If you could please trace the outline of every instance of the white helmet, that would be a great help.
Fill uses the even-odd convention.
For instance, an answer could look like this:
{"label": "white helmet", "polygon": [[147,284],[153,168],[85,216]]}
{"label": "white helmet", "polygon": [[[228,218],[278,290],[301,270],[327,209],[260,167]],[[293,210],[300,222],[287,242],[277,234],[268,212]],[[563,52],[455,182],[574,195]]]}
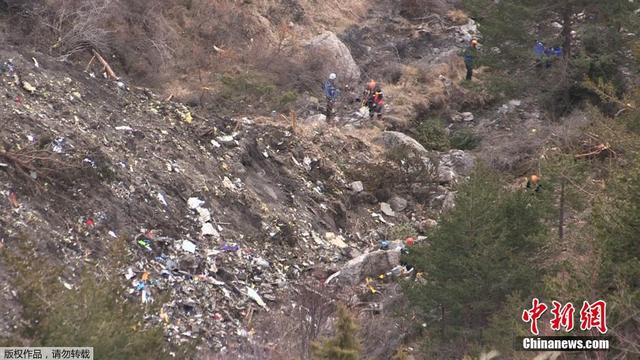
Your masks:
{"label": "white helmet", "polygon": [[335,80],[337,76],[335,73],[331,73],[329,76],[330,81],[331,80]]}

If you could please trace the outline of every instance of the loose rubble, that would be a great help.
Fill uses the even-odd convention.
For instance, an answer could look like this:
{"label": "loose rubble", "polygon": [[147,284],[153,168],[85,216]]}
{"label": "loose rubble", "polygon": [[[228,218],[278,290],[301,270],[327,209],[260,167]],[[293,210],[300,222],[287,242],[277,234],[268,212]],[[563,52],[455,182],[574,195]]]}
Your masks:
{"label": "loose rubble", "polygon": [[[114,82],[72,70],[64,73],[49,65],[54,61],[39,54],[37,63],[12,52],[12,62],[3,64],[0,86],[7,95],[1,101],[0,112],[7,121],[0,130],[7,152],[44,151],[61,169],[48,172],[38,167],[23,176],[9,157],[0,154],[0,190],[3,194],[0,209],[9,215],[0,218],[2,244],[15,247],[23,235],[41,242],[48,252],[31,255],[62,262],[73,273],[79,273],[89,262],[103,257],[109,245],[122,238],[126,245],[126,265],[111,272],[128,286],[128,301],[157,305],[159,310],[148,314],[140,323],[162,324],[168,341],[178,344],[198,340],[213,351],[223,351],[229,343],[247,341],[251,336],[246,314],[266,312],[278,307],[295,282],[304,280],[310,269],[348,264],[341,271],[340,282],[364,283],[366,276],[389,272],[399,266],[400,249],[367,251],[394,222],[426,221],[428,213],[437,213],[454,199],[446,188],[425,194],[425,207],[406,200],[416,189],[409,186],[385,189],[397,193],[386,202],[378,202],[370,192],[369,179],[353,174],[360,166],[374,164],[380,155],[376,145],[362,133],[325,129],[320,115],[305,125],[305,133],[296,135],[288,125],[263,118],[204,118],[182,104],[163,100],[148,90],[129,88],[128,92]],[[442,164],[461,177],[472,165],[465,153],[433,154],[404,133],[383,132],[380,139],[386,147],[406,145],[420,157],[443,156]],[[78,278],[70,276],[63,280],[73,292]],[[0,317],[8,325],[20,320]]]}

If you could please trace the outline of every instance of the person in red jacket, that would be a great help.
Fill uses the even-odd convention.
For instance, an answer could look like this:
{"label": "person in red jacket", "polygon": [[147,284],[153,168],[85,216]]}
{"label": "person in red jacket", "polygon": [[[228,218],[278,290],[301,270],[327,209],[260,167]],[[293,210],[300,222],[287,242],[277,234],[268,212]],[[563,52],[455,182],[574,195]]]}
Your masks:
{"label": "person in red jacket", "polygon": [[377,85],[367,101],[367,104],[369,108],[369,115],[371,120],[377,115],[378,119],[382,119],[382,111],[384,107],[384,96],[382,91],[380,87]]}

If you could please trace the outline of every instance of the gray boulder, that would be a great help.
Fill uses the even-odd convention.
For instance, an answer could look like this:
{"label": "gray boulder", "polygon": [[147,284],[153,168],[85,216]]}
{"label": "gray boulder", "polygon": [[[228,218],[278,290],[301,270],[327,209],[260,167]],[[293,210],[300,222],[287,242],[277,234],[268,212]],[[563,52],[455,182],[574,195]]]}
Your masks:
{"label": "gray boulder", "polygon": [[348,48],[333,32],[326,31],[321,34],[313,38],[306,43],[305,47],[314,54],[323,58],[323,70],[327,77],[329,73],[336,73],[338,76],[338,81],[344,83],[356,82],[360,77],[360,70]]}
{"label": "gray boulder", "polygon": [[322,123],[326,122],[326,115],[322,114],[316,114],[309,117],[304,121],[307,123],[313,124],[316,123]]}
{"label": "gray boulder", "polygon": [[407,135],[403,133],[394,131],[384,131],[381,135],[377,140],[387,149],[392,149],[400,147],[405,147],[411,150],[418,156],[425,157],[429,155],[429,153],[419,142]]}
{"label": "gray boulder", "polygon": [[407,207],[408,203],[404,198],[397,196],[393,196],[389,201],[389,203],[394,212],[400,212],[404,211]]}
{"label": "gray boulder", "polygon": [[390,250],[379,250],[363,254],[347,262],[341,270],[338,276],[338,281],[344,284],[354,285],[360,283],[367,277],[373,277],[387,272],[396,266],[400,265],[400,248]]}
{"label": "gray boulder", "polygon": [[457,175],[462,176],[468,176],[472,172],[475,165],[475,159],[473,155],[468,152],[461,150],[451,150],[440,158],[440,162],[441,166],[448,167],[452,169]]}
{"label": "gray boulder", "polygon": [[362,181],[355,181],[350,184],[350,186],[351,190],[357,193],[361,192],[365,189],[364,188]]}

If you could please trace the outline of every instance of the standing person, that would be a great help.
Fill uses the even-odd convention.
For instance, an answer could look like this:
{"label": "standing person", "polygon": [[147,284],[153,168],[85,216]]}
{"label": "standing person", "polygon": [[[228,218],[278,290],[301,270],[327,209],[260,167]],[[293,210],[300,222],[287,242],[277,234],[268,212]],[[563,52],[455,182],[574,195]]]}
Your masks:
{"label": "standing person", "polygon": [[536,66],[538,67],[542,67],[543,61],[542,61],[544,56],[545,48],[544,44],[540,41],[536,40],[533,50],[536,60]]}
{"label": "standing person", "polygon": [[363,93],[362,98],[362,106],[368,106],[369,101],[373,96],[375,92],[375,89],[377,85],[376,81],[372,79],[367,84]]}
{"label": "standing person", "polygon": [[367,87],[364,89],[364,93],[362,95],[362,105],[369,108],[369,118],[372,119],[377,114],[379,118],[382,117],[382,110],[384,107],[384,95],[381,88],[375,80],[372,80],[367,83]]}
{"label": "standing person", "polygon": [[384,105],[384,96],[382,91],[379,85],[376,85],[372,95],[370,97],[367,104],[369,108],[369,116],[372,121],[376,115],[379,120],[382,116],[382,112]]}
{"label": "standing person", "polygon": [[324,93],[327,101],[326,110],[327,123],[332,122],[335,112],[335,104],[337,99],[338,93],[335,83],[337,76],[335,73],[331,73],[328,78],[323,85]]}
{"label": "standing person", "polygon": [[477,46],[479,42],[475,39],[472,39],[468,47],[464,50],[463,56],[467,72],[466,77],[468,81],[472,80],[474,63],[476,61],[478,54]]}

